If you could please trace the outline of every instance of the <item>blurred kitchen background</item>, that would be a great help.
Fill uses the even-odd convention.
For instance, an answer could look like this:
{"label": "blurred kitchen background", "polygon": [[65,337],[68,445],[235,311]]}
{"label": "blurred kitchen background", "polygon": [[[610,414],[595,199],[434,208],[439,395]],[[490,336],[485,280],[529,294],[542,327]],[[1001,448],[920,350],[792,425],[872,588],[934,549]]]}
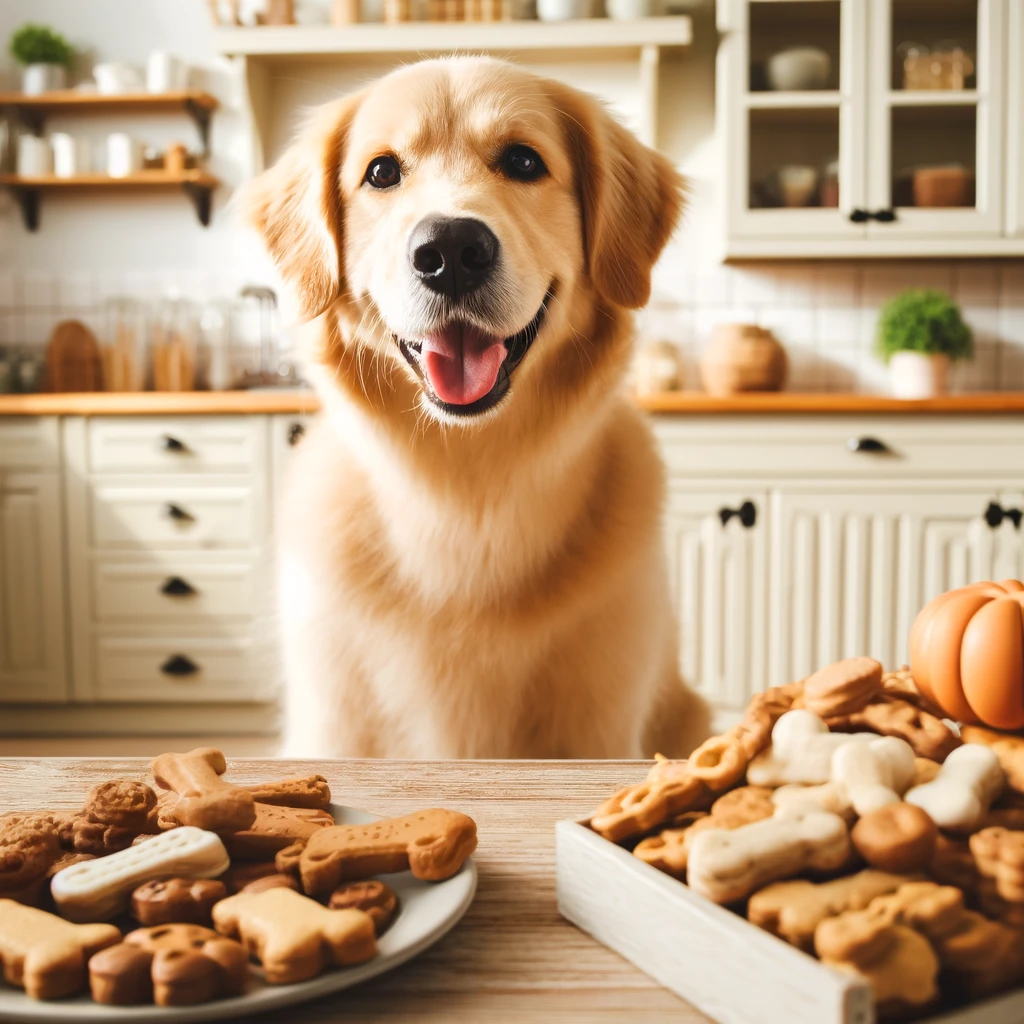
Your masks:
{"label": "blurred kitchen background", "polygon": [[656,269],[651,304],[636,316],[638,355],[630,388],[651,417],[670,471],[667,534],[685,674],[728,720],[754,690],[800,676],[841,655],[869,653],[897,667],[915,611],[947,586],[1024,571],[1024,5],[1016,0],[373,0],[3,0],[0,16],[0,248],[0,753],[151,751],[149,736],[214,736],[232,753],[273,751],[279,671],[274,638],[273,513],[289,458],[318,407],[303,385],[287,300],[255,237],[239,227],[230,205],[235,188],[277,158],[307,110],[417,57],[460,51],[501,55],[600,95],[641,137],[673,158],[690,183],[686,219]]}

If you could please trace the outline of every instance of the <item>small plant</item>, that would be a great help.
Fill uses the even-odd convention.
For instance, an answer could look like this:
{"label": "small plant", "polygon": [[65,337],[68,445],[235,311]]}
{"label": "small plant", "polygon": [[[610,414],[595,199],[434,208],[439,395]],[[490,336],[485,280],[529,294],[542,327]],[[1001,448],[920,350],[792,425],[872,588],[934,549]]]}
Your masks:
{"label": "small plant", "polygon": [[9,51],[16,61],[22,65],[43,64],[53,64],[69,67],[74,54],[73,48],[63,36],[47,27],[28,23],[15,31],[10,40]]}
{"label": "small plant", "polygon": [[881,358],[887,363],[896,353],[909,351],[932,355],[945,354],[953,361],[972,357],[974,349],[972,332],[963,320],[958,307],[949,296],[936,290],[910,289],[891,300],[882,309],[879,322],[876,349]]}

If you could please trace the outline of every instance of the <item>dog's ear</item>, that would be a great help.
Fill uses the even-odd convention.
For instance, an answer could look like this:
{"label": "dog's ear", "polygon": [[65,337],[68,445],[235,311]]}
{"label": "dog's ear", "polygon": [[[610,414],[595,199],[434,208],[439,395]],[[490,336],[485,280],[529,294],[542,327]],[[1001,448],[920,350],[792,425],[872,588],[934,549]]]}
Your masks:
{"label": "dog's ear", "polygon": [[671,235],[683,206],[683,179],[667,159],[641,143],[594,99],[561,83],[550,82],[552,100],[561,113],[572,160],[582,215],[585,259],[590,278],[598,292],[615,304],[632,309],[642,307],[649,299],[651,269]]}
{"label": "dog's ear", "polygon": [[319,107],[293,144],[272,167],[249,184],[239,196],[243,219],[258,231],[281,274],[294,291],[303,319],[314,319],[341,293],[344,287],[342,261],[343,206],[340,193],[339,175],[349,129],[362,99],[360,93]]}

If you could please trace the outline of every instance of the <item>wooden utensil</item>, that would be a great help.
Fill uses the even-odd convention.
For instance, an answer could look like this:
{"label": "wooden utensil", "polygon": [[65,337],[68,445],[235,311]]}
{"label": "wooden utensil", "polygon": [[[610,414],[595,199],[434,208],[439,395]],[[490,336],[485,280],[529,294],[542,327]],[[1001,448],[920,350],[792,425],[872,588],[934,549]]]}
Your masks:
{"label": "wooden utensil", "polygon": [[85,324],[75,319],[58,323],[52,333],[47,352],[47,366],[50,390],[55,393],[94,392],[103,390],[101,352],[98,340]]}

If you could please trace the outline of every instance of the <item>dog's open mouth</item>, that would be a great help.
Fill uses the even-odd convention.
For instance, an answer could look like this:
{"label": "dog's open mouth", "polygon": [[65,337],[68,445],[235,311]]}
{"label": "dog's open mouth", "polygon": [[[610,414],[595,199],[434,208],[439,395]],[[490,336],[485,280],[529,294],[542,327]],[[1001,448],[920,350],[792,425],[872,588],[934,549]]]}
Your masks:
{"label": "dog's open mouth", "polygon": [[446,327],[414,341],[398,340],[401,352],[425,385],[425,392],[432,402],[448,412],[457,415],[473,415],[491,408],[508,392],[512,374],[536,338],[552,293],[550,289],[536,315],[524,328],[512,336],[504,338],[488,334],[476,326],[454,319]]}

